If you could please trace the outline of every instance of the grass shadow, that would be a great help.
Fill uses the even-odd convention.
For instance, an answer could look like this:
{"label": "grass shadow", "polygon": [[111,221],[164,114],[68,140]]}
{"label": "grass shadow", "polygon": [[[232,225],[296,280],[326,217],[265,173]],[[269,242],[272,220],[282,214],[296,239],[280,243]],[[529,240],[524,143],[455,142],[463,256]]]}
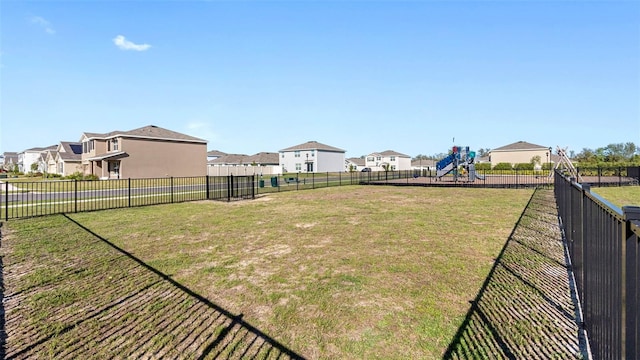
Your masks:
{"label": "grass shadow", "polygon": [[566,265],[556,259],[564,259],[564,248],[559,226],[551,229],[550,225],[555,215],[555,202],[552,191],[536,190],[527,204],[479,291],[456,334],[443,355],[443,359],[503,358],[511,359],[534,358],[578,358],[583,355],[580,350],[574,304],[572,300]]}
{"label": "grass shadow", "polygon": [[[94,251],[99,255],[88,253],[87,258],[99,258],[99,262],[89,261],[76,267],[95,267],[99,269],[79,280],[68,281],[66,276],[49,279],[43,290],[17,291],[8,297],[15,303],[30,303],[24,300],[39,296],[52,302],[63,310],[46,312],[47,317],[40,321],[49,323],[44,332],[42,325],[30,321],[24,324],[12,324],[12,336],[20,341],[13,341],[7,349],[6,360],[31,357],[72,358],[181,358],[212,359],[224,358],[261,359],[305,359],[303,357],[244,320],[242,314],[234,314],[177,282],[170,277],[66,215],[61,215],[97,242],[108,245]],[[69,291],[80,294],[88,294],[89,300],[64,303],[65,293]],[[84,273],[72,267],[66,273]],[[45,298],[43,294],[47,291],[57,296]],[[71,287],[64,287],[66,282],[72,282]]]}

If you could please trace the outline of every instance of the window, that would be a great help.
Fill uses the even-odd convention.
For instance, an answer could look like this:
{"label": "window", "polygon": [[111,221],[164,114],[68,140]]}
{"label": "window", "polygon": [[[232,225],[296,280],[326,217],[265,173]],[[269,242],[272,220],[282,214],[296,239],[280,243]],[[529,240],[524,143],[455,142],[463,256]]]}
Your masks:
{"label": "window", "polygon": [[395,165],[391,165],[391,171],[395,171],[396,170],[396,166]]}
{"label": "window", "polygon": [[294,157],[300,157],[300,151],[294,151]]}
{"label": "window", "polygon": [[390,161],[395,161],[395,159],[396,161],[395,156],[391,156],[390,159]]}
{"label": "window", "polygon": [[61,161],[58,165],[58,174],[63,174],[63,164]]}
{"label": "window", "polygon": [[118,150],[118,139],[111,139],[111,150],[116,151]]}
{"label": "window", "polygon": [[374,161],[374,157],[367,157],[367,161],[371,161],[370,162]]}
{"label": "window", "polygon": [[311,150],[311,156],[314,157],[315,155],[315,151],[313,150]]}
{"label": "window", "polygon": [[83,153],[87,153],[88,151],[88,141],[87,143],[86,141],[82,143],[82,151]]}
{"label": "window", "polygon": [[284,158],[285,156],[285,154],[283,152],[281,157]]}
{"label": "window", "polygon": [[297,171],[301,171],[302,167],[302,164],[300,163],[296,163],[295,166],[295,170]]}

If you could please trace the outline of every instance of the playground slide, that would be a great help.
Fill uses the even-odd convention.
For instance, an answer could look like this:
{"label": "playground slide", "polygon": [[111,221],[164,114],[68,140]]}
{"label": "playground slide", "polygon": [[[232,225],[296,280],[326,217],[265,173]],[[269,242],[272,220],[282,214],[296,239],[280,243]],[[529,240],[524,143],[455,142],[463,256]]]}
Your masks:
{"label": "playground slide", "polygon": [[480,175],[477,173],[475,173],[475,178],[479,180],[485,180],[485,176],[484,175]]}
{"label": "playground slide", "polygon": [[454,165],[453,162],[451,162],[443,168],[441,169],[437,169],[437,175],[436,173],[437,178],[444,176],[450,172],[454,169]]}

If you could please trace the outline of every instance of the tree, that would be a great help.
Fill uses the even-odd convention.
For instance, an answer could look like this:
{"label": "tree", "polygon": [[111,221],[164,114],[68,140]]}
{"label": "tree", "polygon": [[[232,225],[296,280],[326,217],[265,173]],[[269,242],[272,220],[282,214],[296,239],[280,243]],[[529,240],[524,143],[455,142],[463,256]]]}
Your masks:
{"label": "tree", "polygon": [[38,164],[36,163],[32,163],[30,167],[30,168],[32,172],[36,172],[38,169]]}
{"label": "tree", "polygon": [[488,148],[481,148],[477,150],[476,153],[478,157],[484,157],[489,156],[490,149]]}
{"label": "tree", "polygon": [[538,155],[531,157],[530,163],[534,169],[542,164],[541,159],[542,158]]}

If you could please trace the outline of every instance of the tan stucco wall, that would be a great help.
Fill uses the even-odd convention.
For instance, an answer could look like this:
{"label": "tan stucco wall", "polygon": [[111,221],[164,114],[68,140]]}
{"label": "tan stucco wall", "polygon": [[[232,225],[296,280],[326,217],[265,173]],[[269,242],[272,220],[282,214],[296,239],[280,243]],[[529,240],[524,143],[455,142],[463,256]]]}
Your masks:
{"label": "tan stucco wall", "polygon": [[[198,176],[205,176],[207,172],[207,143],[187,143],[129,138],[120,138],[119,150],[126,152],[129,156],[121,159],[120,168],[120,178],[150,178],[171,176],[175,177]],[[105,165],[105,175],[107,170]]]}
{"label": "tan stucco wall", "polygon": [[547,163],[548,159],[547,154],[549,154],[548,149],[541,149],[539,150],[528,150],[506,151],[494,151],[490,152],[491,164],[492,167],[502,162],[514,164],[521,163],[530,163],[532,158],[539,155],[541,164]]}

